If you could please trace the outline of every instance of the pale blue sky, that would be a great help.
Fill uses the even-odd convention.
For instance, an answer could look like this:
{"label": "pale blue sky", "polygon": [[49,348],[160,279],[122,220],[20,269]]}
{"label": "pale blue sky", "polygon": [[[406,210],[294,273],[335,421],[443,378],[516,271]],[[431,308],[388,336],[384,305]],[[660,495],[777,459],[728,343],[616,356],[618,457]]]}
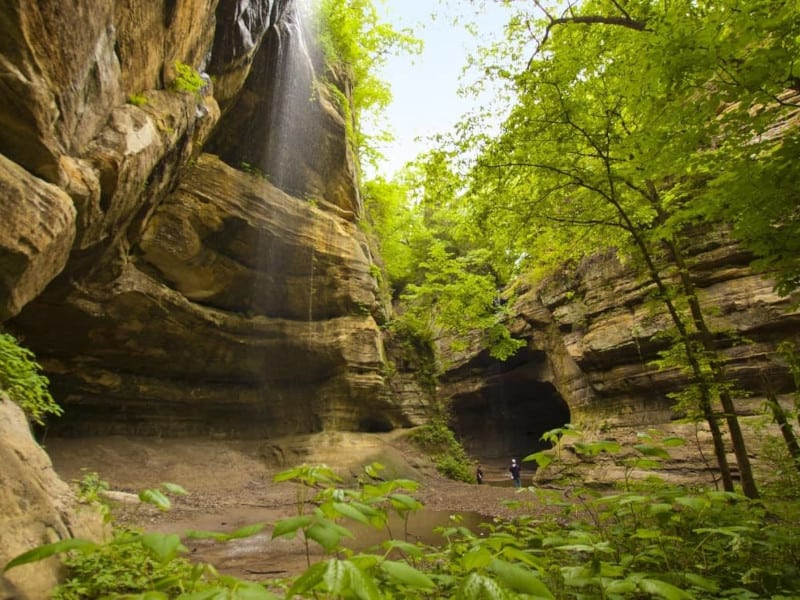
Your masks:
{"label": "pale blue sky", "polygon": [[[459,78],[468,56],[478,45],[487,43],[500,35],[508,16],[508,10],[489,1],[479,14],[475,3],[469,0],[383,0],[376,0],[376,7],[395,28],[412,27],[417,37],[424,39],[425,47],[422,54],[417,56],[390,57],[380,76],[391,84],[393,100],[384,117],[396,139],[392,144],[382,149],[386,157],[380,174],[389,177],[406,163],[431,146],[422,138],[441,132],[449,131],[459,118],[470,109],[476,99],[458,97]],[[456,17],[463,21],[475,23],[481,34],[476,38],[467,32],[462,24],[452,23]]]}

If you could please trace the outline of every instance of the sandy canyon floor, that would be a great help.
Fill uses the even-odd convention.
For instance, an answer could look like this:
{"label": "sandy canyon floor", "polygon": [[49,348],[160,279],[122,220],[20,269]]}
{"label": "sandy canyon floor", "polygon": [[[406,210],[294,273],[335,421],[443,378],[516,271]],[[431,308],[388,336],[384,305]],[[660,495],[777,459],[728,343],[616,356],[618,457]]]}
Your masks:
{"label": "sandy canyon floor", "polygon": [[[266,523],[264,532],[254,537],[223,543],[187,539],[185,543],[194,559],[212,563],[223,572],[254,580],[298,574],[307,564],[304,546],[299,539],[271,538],[272,525],[280,519],[296,514],[296,486],[292,483],[273,483],[274,474],[301,464],[327,464],[343,477],[342,486],[353,485],[362,466],[375,462],[385,465],[384,478],[409,478],[421,483],[415,495],[426,507],[410,519],[406,533],[401,522],[392,524],[394,537],[436,543],[435,528],[450,522],[450,515],[464,515],[464,524],[477,532],[481,521],[490,521],[495,516],[511,516],[547,510],[536,503],[534,494],[512,488],[505,460],[482,460],[486,484],[482,485],[450,481],[437,474],[429,459],[416,452],[404,439],[403,431],[384,434],[357,434],[333,433],[266,441],[235,441],[190,438],[172,439],[113,437],[45,440],[45,446],[59,475],[66,481],[75,481],[92,472],[97,473],[121,499],[112,511],[117,521],[148,530],[181,534],[193,530],[230,532],[253,523]],[[140,490],[157,487],[163,482],[179,483],[190,494],[174,498],[173,508],[165,513],[133,501]],[[387,532],[358,527],[353,528],[359,550],[388,539]],[[521,506],[509,506],[506,501],[521,501]]]}

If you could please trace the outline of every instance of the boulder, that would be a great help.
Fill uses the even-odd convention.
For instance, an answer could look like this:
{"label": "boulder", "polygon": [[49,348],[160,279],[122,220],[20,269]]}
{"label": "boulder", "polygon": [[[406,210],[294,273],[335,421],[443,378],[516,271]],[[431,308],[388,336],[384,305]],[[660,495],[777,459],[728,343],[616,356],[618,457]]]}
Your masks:
{"label": "boulder", "polygon": [[[86,505],[79,505],[69,486],[57,476],[45,451],[34,441],[22,410],[0,393],[0,477],[0,568],[15,557],[40,545],[74,537],[102,542],[106,532],[99,512]],[[35,600],[49,597],[51,589],[58,583],[63,574],[60,561],[56,557],[13,568],[0,576],[0,599]]]}

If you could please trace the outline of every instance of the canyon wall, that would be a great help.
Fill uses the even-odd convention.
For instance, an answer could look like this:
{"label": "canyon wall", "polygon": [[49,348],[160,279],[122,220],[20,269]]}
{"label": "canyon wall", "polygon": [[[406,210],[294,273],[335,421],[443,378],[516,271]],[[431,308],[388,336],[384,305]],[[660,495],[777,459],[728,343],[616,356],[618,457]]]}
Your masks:
{"label": "canyon wall", "polygon": [[[672,395],[686,388],[687,376],[677,367],[661,368],[654,363],[669,344],[662,334],[672,326],[665,308],[652,300],[653,285],[608,253],[587,259],[577,266],[536,284],[517,283],[509,324],[512,334],[527,345],[505,363],[490,358],[479,342],[461,354],[448,353],[452,365],[442,378],[440,394],[452,404],[456,428],[472,451],[497,457],[524,456],[547,446],[538,440],[542,433],[568,423],[586,433],[587,438],[634,442],[638,433],[656,429],[662,435],[681,435],[689,444],[672,452],[675,458],[662,472],[675,474],[676,480],[708,483],[714,478],[713,452],[706,424],[683,421],[686,412],[676,410]],[[780,342],[800,343],[800,295],[778,296],[768,275],[755,273],[750,264],[753,258],[720,230],[697,235],[689,254],[691,275],[726,365],[726,374],[735,385],[736,408],[745,424],[750,451],[757,456],[766,437],[779,435],[762,405],[767,394],[775,394],[787,407],[793,405],[797,386],[776,349]],[[581,477],[586,481],[600,478],[610,482],[622,476],[618,470],[606,471],[590,460]],[[731,448],[730,463],[735,464]]]}
{"label": "canyon wall", "polygon": [[331,100],[330,84],[347,93],[348,81],[327,68],[311,37],[310,16],[292,1],[211,0],[182,3],[128,2],[18,3],[7,10],[2,55],[8,68],[1,95],[0,173],[4,196],[0,214],[0,318],[35,352],[50,378],[53,394],[67,410],[64,418],[51,420],[50,434],[222,435],[260,437],[330,430],[387,430],[421,422],[424,405],[420,399],[393,400],[384,379],[386,361],[380,326],[385,320],[367,240],[356,225],[363,209],[357,192],[355,163],[343,111]]}
{"label": "canyon wall", "polygon": [[[292,0],[11,0],[0,5],[0,323],[36,354],[66,415],[48,420],[47,436],[211,436],[261,439],[326,431],[385,431],[424,422],[427,398],[424,394],[390,394],[381,326],[386,318],[367,241],[357,225],[362,209],[344,109],[333,100],[331,86],[347,97],[349,81],[328,68],[309,35],[309,19]],[[0,563],[33,546],[83,532],[72,525],[71,498],[33,442],[24,419],[3,420],[0,454],[25,460],[2,463],[3,495]],[[58,560],[0,578],[0,598],[39,598],[58,579]]]}

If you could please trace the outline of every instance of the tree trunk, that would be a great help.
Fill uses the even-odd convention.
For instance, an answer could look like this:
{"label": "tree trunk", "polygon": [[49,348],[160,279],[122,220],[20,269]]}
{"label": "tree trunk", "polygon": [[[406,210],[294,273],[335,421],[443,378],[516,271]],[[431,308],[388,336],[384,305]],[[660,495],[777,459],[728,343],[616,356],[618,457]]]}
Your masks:
{"label": "tree trunk", "polygon": [[759,494],[755,482],[745,442],[736,411],[734,401],[725,386],[724,365],[715,346],[712,334],[707,325],[697,296],[695,287],[676,242],[674,239],[666,241],[673,261],[678,268],[683,292],[688,302],[695,327],[698,333],[699,340],[707,356],[712,376],[712,384],[716,386],[730,435],[739,470],[743,493],[749,498],[758,498]]}
{"label": "tree trunk", "polygon": [[766,402],[771,411],[774,420],[778,425],[783,437],[790,455],[797,470],[800,471],[800,445],[794,433],[792,426],[787,417],[785,412],[779,402],[766,376],[762,372],[762,379],[764,383]]}

